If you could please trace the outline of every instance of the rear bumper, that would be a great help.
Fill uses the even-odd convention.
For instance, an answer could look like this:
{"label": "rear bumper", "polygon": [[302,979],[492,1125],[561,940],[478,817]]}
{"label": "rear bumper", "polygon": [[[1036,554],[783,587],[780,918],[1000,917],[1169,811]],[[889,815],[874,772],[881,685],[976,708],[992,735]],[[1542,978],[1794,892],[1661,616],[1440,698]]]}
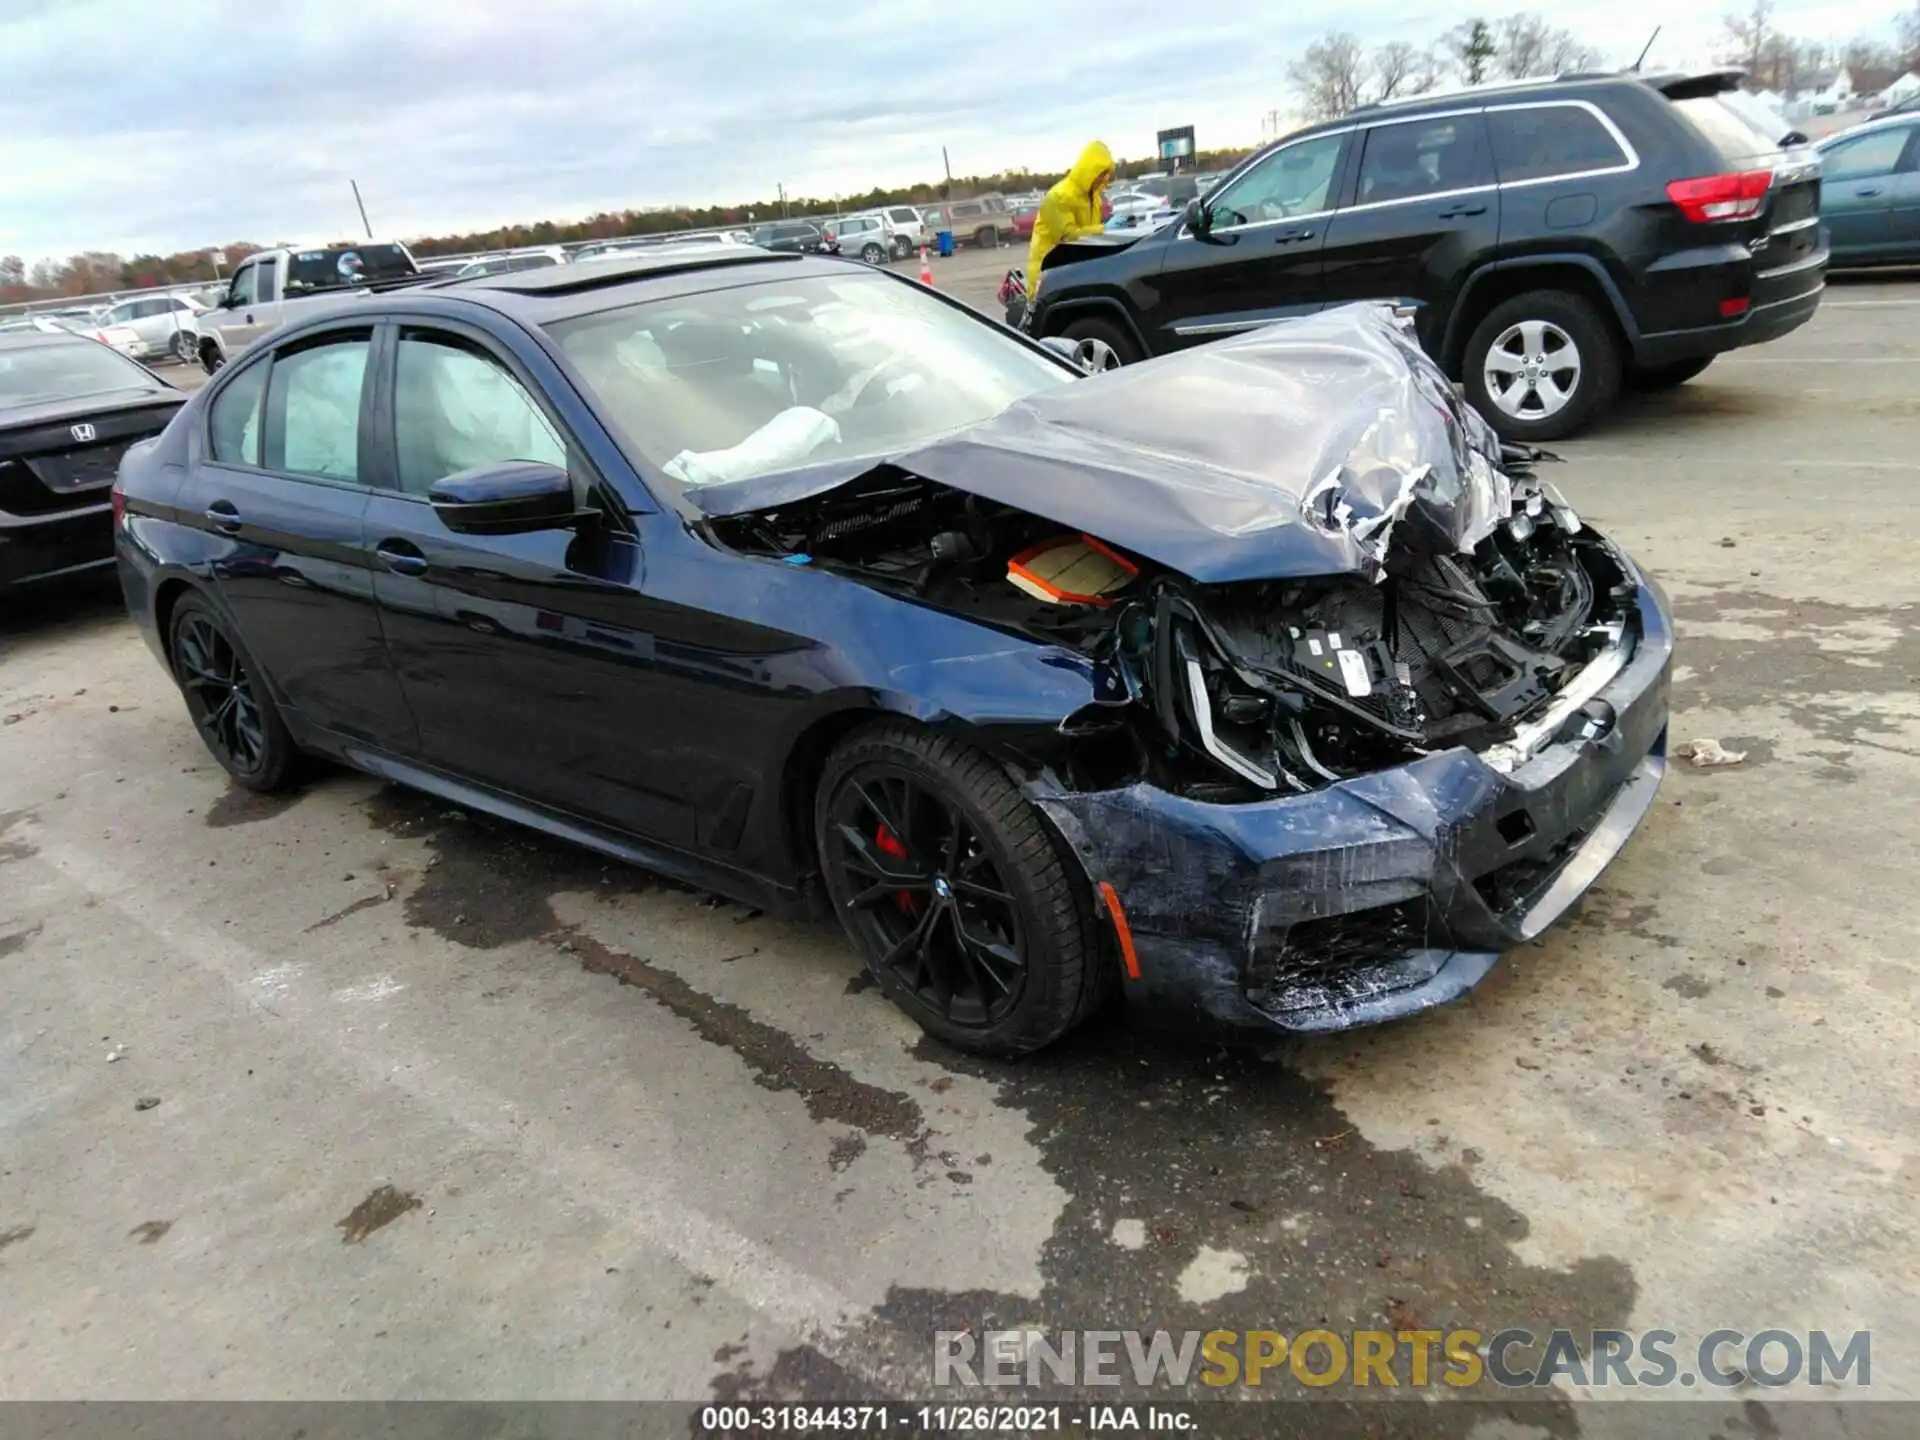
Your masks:
{"label": "rear bumper", "polygon": [[1283,1032],[1334,1030],[1403,1016],[1455,999],[1482,980],[1503,950],[1539,935],[1585,893],[1649,811],[1665,769],[1672,634],[1669,609],[1656,587],[1643,581],[1638,603],[1639,632],[1631,660],[1599,695],[1613,715],[1603,734],[1554,742],[1506,774],[1472,751],[1458,748],[1300,796],[1249,805],[1207,805],[1143,786],[1086,795],[1036,787],[1033,795],[1078,855],[1092,883],[1111,882],[1124,907],[1139,968],[1124,986],[1132,1004],[1156,1022]]}
{"label": "rear bumper", "polygon": [[103,498],[102,502],[51,515],[17,516],[0,511],[0,588],[55,579],[113,564],[114,558],[111,504]]}
{"label": "rear bumper", "polygon": [[1698,292],[1716,297],[1749,299],[1749,307],[1740,317],[1723,323],[1659,331],[1643,331],[1632,344],[1635,363],[1649,368],[1717,355],[1729,350],[1778,339],[1807,322],[1816,313],[1824,292],[1830,254],[1823,238],[1815,253],[1773,270],[1756,268],[1754,260],[1736,248],[1737,257],[1701,266],[1689,279]]}

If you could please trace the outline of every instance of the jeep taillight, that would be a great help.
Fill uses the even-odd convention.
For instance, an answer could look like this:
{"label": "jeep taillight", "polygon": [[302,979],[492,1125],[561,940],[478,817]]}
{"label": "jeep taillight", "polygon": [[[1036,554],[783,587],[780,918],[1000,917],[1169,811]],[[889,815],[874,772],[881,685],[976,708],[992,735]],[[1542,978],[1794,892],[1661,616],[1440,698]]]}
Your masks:
{"label": "jeep taillight", "polygon": [[1769,168],[1673,181],[1666,186],[1668,197],[1691,223],[1704,223],[1751,218],[1758,215],[1775,177]]}
{"label": "jeep taillight", "polygon": [[125,518],[125,495],[117,479],[110,490],[112,520],[115,531],[124,528]]}

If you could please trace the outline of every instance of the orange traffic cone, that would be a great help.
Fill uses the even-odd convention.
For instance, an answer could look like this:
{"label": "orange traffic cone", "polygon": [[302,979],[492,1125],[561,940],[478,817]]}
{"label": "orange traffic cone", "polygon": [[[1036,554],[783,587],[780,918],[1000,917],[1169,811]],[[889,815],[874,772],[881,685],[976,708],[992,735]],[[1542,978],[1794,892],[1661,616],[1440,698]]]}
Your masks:
{"label": "orange traffic cone", "polygon": [[920,268],[919,279],[922,284],[930,287],[934,286],[934,279],[926,247],[922,246],[920,250]]}

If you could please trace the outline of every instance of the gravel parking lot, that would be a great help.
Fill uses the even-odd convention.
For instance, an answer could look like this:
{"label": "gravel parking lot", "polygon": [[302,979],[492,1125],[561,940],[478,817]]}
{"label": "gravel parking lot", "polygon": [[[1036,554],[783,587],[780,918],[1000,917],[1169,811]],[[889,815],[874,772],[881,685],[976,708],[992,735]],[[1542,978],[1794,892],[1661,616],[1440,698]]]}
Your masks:
{"label": "gravel parking lot", "polygon": [[[981,1064],[936,1048],[865,984],[836,930],[761,919],[558,845],[343,772],[274,802],[230,790],[112,594],[9,601],[0,632],[0,1320],[0,1397],[666,1397],[927,1394],[932,1331],[992,1325],[1212,1328],[1531,1326],[1874,1330],[1874,1394],[1920,1399],[1914,1262],[1920,1206],[1916,849],[1920,785],[1920,284],[1836,282],[1816,320],[1781,344],[1726,357],[1677,393],[1632,403],[1576,443],[1552,479],[1667,584],[1680,617],[1674,741],[1713,738],[1747,758],[1732,768],[1675,767],[1646,826],[1567,924],[1509,957],[1470,1000],[1411,1022],[1246,1054],[1140,1036],[1116,1020],[1024,1065]],[[1662,1434],[1792,1434],[1764,1391],[1740,1389],[1694,1406]],[[936,260],[936,284],[986,306],[1012,250]],[[1313,1433],[1370,1433],[1365,1415],[1341,1411]],[[1583,1412],[1583,1434],[1612,1434],[1610,1415]]]}

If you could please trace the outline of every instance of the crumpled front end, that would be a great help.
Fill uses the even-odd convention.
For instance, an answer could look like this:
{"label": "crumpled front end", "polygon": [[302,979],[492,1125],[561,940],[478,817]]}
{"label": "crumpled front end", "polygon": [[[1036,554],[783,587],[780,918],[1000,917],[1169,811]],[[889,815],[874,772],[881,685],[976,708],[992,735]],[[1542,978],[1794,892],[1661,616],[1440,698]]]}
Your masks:
{"label": "crumpled front end", "polygon": [[1089,698],[1045,733],[971,716],[972,738],[1005,760],[1080,856],[1096,895],[1111,891],[1132,993],[1165,1017],[1188,1011],[1248,1024],[1315,1030],[1386,1018],[1454,997],[1483,976],[1501,950],[1538,933],[1588,886],[1647,811],[1664,770],[1671,631],[1666,602],[1636,567],[1533,473],[1543,456],[1503,446],[1383,307],[1358,307],[1071,385],[830,487],[798,475],[763,486],[759,510],[717,506],[708,524],[718,543],[837,575],[1040,645],[1047,661],[1086,672]]}
{"label": "crumpled front end", "polygon": [[1338,1029],[1403,1016],[1456,998],[1483,978],[1503,950],[1537,936],[1586,891],[1648,812],[1665,771],[1672,632],[1669,608],[1657,588],[1637,576],[1618,639],[1568,683],[1570,705],[1549,703],[1507,742],[1444,748],[1261,801],[1199,789],[1180,795],[1147,780],[1104,790],[1073,790],[1051,775],[1035,778],[1028,790],[1078,856],[1097,892],[1110,885],[1122,911],[1128,997],[1157,1022],[1194,1022],[1297,1031]]}

